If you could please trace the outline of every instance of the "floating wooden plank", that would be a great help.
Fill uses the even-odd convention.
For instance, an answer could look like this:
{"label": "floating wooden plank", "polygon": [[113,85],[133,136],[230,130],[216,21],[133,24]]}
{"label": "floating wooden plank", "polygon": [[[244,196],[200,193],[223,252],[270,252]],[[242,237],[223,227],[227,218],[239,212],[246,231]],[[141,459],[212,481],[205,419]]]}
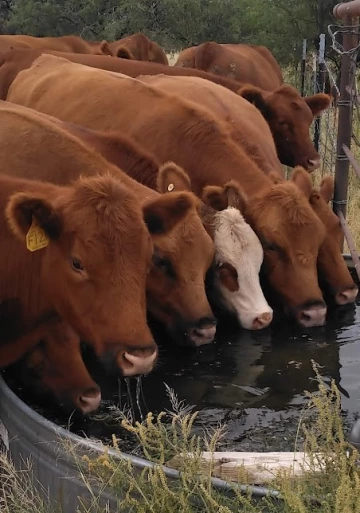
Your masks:
{"label": "floating wooden plank", "polygon": [[[296,477],[303,475],[305,472],[310,470],[310,460],[308,455],[303,452],[274,452],[264,453],[242,452],[202,452],[201,471],[207,474],[211,471],[211,475],[228,481],[239,482],[239,475],[246,475],[246,480],[248,484],[260,485],[272,481],[280,470],[286,470],[291,471],[291,476]],[[183,454],[180,454],[171,459],[166,465],[181,471],[184,459]],[[321,471],[321,454],[316,454],[314,461],[319,462],[311,464],[311,471]],[[191,453],[186,456],[191,458]]]}

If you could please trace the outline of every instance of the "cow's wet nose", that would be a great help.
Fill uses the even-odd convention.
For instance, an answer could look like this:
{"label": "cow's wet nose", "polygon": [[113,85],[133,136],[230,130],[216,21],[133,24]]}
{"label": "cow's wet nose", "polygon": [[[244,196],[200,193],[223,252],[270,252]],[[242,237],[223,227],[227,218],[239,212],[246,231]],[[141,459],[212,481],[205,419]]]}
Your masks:
{"label": "cow's wet nose", "polygon": [[83,392],[76,400],[76,404],[79,409],[83,414],[87,414],[97,410],[100,404],[101,400],[101,392],[99,387],[94,387]]}
{"label": "cow's wet nose", "polygon": [[216,326],[217,322],[215,318],[205,319],[201,320],[195,325],[191,328],[188,334],[189,339],[191,343],[195,345],[196,347],[212,343],[214,339],[216,332]]}
{"label": "cow's wet nose", "polygon": [[308,159],[307,162],[307,166],[306,166],[308,171],[312,171],[320,167],[321,162],[321,158],[319,156],[318,158],[312,159]]}
{"label": "cow's wet nose", "polygon": [[273,317],[273,313],[269,311],[261,314],[254,319],[252,329],[254,330],[258,330],[263,329],[269,326],[271,322]]}
{"label": "cow's wet nose", "polygon": [[356,299],[358,294],[358,288],[359,287],[355,286],[336,294],[335,299],[336,304],[341,305],[346,305],[355,302]]}
{"label": "cow's wet nose", "polygon": [[313,306],[306,308],[300,310],[297,316],[297,319],[300,325],[304,327],[308,327],[323,326],[325,323],[327,310],[326,306],[320,305],[313,305]]}
{"label": "cow's wet nose", "polygon": [[122,369],[122,373],[124,377],[136,376],[149,374],[154,368],[156,364],[158,355],[158,350],[157,346],[154,342],[152,345],[144,348],[129,349],[120,353],[117,358],[119,367]]}

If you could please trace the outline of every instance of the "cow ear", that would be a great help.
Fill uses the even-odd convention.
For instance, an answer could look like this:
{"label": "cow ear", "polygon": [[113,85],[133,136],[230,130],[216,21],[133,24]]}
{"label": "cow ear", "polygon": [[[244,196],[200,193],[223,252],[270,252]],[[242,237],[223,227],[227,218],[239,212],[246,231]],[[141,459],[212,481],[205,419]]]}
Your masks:
{"label": "cow ear", "polygon": [[332,176],[328,175],[323,178],[321,183],[320,190],[320,194],[326,203],[329,203],[333,196],[334,192],[334,179]]}
{"label": "cow ear", "polygon": [[130,60],[134,60],[134,58],[130,51],[124,46],[121,46],[117,48],[116,53],[116,57]]}
{"label": "cow ear", "polygon": [[19,239],[23,241],[31,226],[35,222],[37,226],[43,230],[49,239],[55,239],[59,237],[62,229],[62,219],[60,214],[55,209],[47,199],[27,193],[18,192],[11,196],[7,204],[5,212],[8,223],[12,231]]}
{"label": "cow ear", "polygon": [[109,45],[106,40],[103,40],[100,44],[100,51],[105,55],[113,56],[113,54],[111,50]]}
{"label": "cow ear", "polygon": [[293,181],[309,200],[313,190],[313,186],[310,175],[305,169],[300,166],[294,167],[291,177],[291,181]]}
{"label": "cow ear", "polygon": [[247,200],[237,181],[231,180],[222,187],[212,186],[206,186],[203,191],[202,200],[206,205],[218,211],[231,207],[235,208],[244,214],[247,204]]}
{"label": "cow ear", "polygon": [[191,191],[191,183],[190,179],[188,175],[183,169],[173,162],[170,161],[160,166],[157,177],[157,190],[162,194],[169,192]]}
{"label": "cow ear", "polygon": [[162,195],[157,199],[149,203],[143,207],[143,212],[145,223],[146,223],[151,234],[165,234],[171,230],[188,215],[189,211],[197,208],[199,201],[194,194],[186,192],[178,192],[180,193],[166,194]]}
{"label": "cow ear", "polygon": [[240,88],[237,92],[237,94],[245,99],[250,103],[254,105],[257,109],[265,115],[268,112],[269,108],[267,100],[268,93],[255,86],[247,85]]}
{"label": "cow ear", "polygon": [[323,93],[317,93],[317,94],[303,98],[311,110],[314,117],[315,117],[319,114],[324,110],[328,108],[331,102],[331,96]]}

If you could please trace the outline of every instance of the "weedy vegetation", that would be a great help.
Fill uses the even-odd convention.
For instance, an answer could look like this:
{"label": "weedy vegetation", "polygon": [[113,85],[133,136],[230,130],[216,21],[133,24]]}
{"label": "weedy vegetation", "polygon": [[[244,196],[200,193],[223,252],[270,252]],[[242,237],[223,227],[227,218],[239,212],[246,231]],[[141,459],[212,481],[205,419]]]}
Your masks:
{"label": "weedy vegetation", "polygon": [[[115,512],[148,513],[230,513],[234,512],[257,513],[360,513],[360,471],[358,465],[359,453],[347,440],[344,432],[340,393],[333,380],[328,384],[321,376],[315,362],[313,366],[318,388],[314,394],[306,393],[308,399],[299,423],[298,432],[304,439],[301,449],[307,453],[307,459],[301,476],[295,476],[291,469],[275,472],[273,481],[268,486],[280,493],[279,498],[268,496],[258,499],[253,499],[249,486],[252,477],[241,467],[236,482],[228,482],[229,491],[225,493],[212,485],[212,464],[205,466],[201,456],[204,450],[213,454],[221,437],[226,436],[226,427],[222,426],[212,432],[206,431],[201,435],[193,434],[193,425],[198,413],[180,403],[171,391],[172,411],[163,412],[156,416],[149,413],[143,423],[134,423],[120,411],[114,411],[123,427],[137,439],[142,454],[152,465],[141,471],[121,455],[121,440],[114,437],[111,446],[105,447],[101,455],[76,456],[76,448],[72,448],[81,478],[89,490],[93,488],[107,492],[118,498],[116,510],[98,507],[98,497],[94,492],[91,506],[82,503],[76,513],[102,513]],[[16,472],[9,461],[2,457],[0,510],[5,513],[50,513],[49,509],[33,488],[29,471]],[[169,480],[166,476],[164,465],[180,453],[181,457],[179,479]],[[295,444],[294,451],[300,450]]]}

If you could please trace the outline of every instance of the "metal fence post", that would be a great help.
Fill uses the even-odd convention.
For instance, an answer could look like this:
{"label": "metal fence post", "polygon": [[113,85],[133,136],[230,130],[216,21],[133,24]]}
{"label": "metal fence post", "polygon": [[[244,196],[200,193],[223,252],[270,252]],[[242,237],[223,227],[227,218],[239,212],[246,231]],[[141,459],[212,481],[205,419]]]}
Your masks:
{"label": "metal fence post", "polygon": [[[352,86],[355,74],[356,63],[348,51],[357,46],[358,36],[349,32],[343,34],[343,48],[345,53],[342,54],[341,67],[340,98],[338,102],[339,112],[338,120],[337,143],[335,173],[335,188],[333,205],[335,213],[339,210],[346,219],[346,213],[348,189],[349,162],[343,148],[344,143],[349,149],[351,146],[352,122],[352,91],[348,86]],[[345,25],[351,27],[355,26],[358,19],[347,16],[345,18]]]}

